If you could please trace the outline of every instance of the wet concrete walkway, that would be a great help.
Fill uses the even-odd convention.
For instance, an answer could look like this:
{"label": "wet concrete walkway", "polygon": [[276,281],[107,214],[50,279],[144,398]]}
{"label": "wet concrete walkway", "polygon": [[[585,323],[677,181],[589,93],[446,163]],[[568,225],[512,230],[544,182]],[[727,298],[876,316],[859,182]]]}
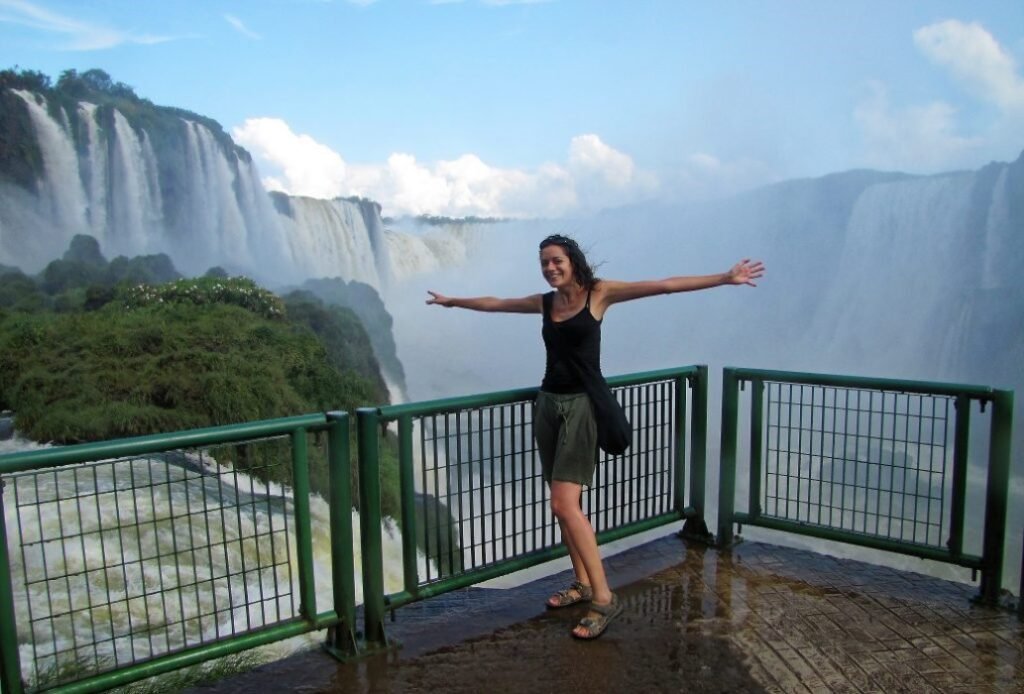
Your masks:
{"label": "wet concrete walkway", "polygon": [[586,607],[544,610],[543,599],[570,580],[567,571],[510,589],[469,588],[400,609],[387,631],[403,647],[342,665],[320,652],[301,654],[232,679],[197,688],[195,692],[573,692],[1024,692],[1024,626],[1012,612],[973,606],[974,587],[918,574],[756,542],[742,543],[727,553],[667,536],[608,558],[609,577],[626,610],[599,640],[581,643],[568,635]]}

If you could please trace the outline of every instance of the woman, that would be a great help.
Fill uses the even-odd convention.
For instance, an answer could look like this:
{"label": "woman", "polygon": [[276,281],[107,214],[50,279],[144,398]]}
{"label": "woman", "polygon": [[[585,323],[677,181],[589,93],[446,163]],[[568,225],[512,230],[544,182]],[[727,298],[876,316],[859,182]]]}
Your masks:
{"label": "woman", "polygon": [[548,599],[547,604],[552,609],[589,601],[590,610],[571,632],[576,638],[591,639],[600,636],[622,608],[607,582],[594,531],[581,506],[582,487],[592,482],[597,460],[597,433],[593,412],[578,371],[561,354],[570,350],[576,359],[600,373],[600,329],[605,312],[614,304],[656,295],[698,290],[725,285],[751,285],[764,273],[763,263],[742,260],[725,273],[701,276],[681,276],[655,281],[624,282],[597,278],[578,244],[568,236],[552,235],[540,242],[541,273],[553,291],[510,300],[491,297],[453,298],[431,291],[426,303],[488,312],[537,313],[543,314],[543,337],[547,353],[546,368],[534,412],[534,431],[545,480],[550,485],[551,509],[558,520],[577,580]]}

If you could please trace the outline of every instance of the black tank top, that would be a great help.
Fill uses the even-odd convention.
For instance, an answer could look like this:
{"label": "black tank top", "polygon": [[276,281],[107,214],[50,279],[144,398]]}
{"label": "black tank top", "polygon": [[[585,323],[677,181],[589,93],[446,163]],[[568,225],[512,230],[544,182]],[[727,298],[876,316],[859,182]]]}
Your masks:
{"label": "black tank top", "polygon": [[558,357],[560,349],[575,355],[583,364],[590,367],[587,371],[600,374],[601,322],[593,317],[589,307],[590,292],[588,292],[586,304],[577,314],[562,322],[555,322],[550,318],[555,291],[543,295],[543,320],[542,335],[546,349],[546,368],[540,390],[553,393],[576,393],[585,392],[584,386],[576,370],[566,361]]}

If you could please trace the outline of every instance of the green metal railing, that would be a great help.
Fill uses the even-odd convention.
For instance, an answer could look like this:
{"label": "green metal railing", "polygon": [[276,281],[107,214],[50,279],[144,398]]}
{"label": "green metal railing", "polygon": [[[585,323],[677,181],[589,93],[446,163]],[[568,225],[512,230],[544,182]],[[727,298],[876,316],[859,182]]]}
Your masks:
{"label": "green metal railing", "polygon": [[[328,629],[326,649],[341,658],[386,646],[385,613],[412,602],[517,571],[565,554],[536,458],[532,427],[535,387],[466,397],[359,410],[357,416],[364,634],[357,643],[348,414],[327,413],[0,456],[0,691],[100,691],[314,630]],[[981,571],[981,598],[993,603],[999,595],[1006,527],[1013,393],[984,387],[726,368],[723,383],[718,539],[728,546],[735,523],[754,525],[943,561]],[[609,378],[634,428],[634,444],[624,456],[603,458],[582,502],[602,543],[683,519],[683,535],[711,539],[704,521],[708,378],[705,366],[690,366]],[[397,456],[402,556],[401,590],[388,594],[384,582],[381,458]],[[318,613],[313,550],[312,487],[329,497],[330,557],[332,610]],[[970,419],[973,402],[991,407],[984,495],[966,492],[972,446]],[[749,491],[745,512],[735,510],[741,386],[749,386]],[[968,513],[985,517],[981,540],[964,539]]]}
{"label": "green metal railing", "polygon": [[[532,566],[565,554],[537,461],[532,430],[533,405],[538,389],[532,388],[434,401],[358,410],[358,419],[365,639],[370,646],[386,646],[385,610]],[[708,535],[703,523],[705,470],[707,370],[701,365],[608,378],[634,428],[634,442],[624,456],[601,458],[594,485],[585,490],[582,502],[602,543],[685,518],[691,533]],[[400,471],[404,590],[388,595],[384,592],[379,477],[381,435],[396,437]],[[687,432],[689,437],[689,498],[686,494]]]}
{"label": "green metal railing", "polygon": [[[998,599],[1002,577],[1009,479],[1013,392],[986,387],[885,379],[727,368],[723,377],[718,537],[722,546],[732,543],[734,523],[759,526],[955,564],[981,572],[980,599],[993,605]],[[965,552],[965,527],[972,402],[992,406],[985,471],[984,524],[980,555]],[[746,513],[735,510],[740,387],[750,384],[749,485]]]}
{"label": "green metal railing", "polygon": [[[0,677],[5,692],[49,690],[67,692],[99,691],[314,630],[329,628],[329,648],[345,653],[356,650],[348,414],[328,413],[90,444],[34,450],[0,457]],[[315,456],[329,475],[334,606],[330,611],[317,612],[310,513],[310,459]]]}

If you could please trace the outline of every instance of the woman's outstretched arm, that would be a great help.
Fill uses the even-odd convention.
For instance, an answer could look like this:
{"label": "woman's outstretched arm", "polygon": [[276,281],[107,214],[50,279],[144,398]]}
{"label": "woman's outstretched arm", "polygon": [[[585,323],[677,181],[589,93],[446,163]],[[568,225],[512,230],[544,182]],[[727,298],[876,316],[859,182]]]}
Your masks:
{"label": "woman's outstretched arm", "polygon": [[537,294],[521,298],[507,299],[492,297],[478,297],[464,298],[450,297],[428,290],[430,298],[426,300],[426,304],[461,308],[486,312],[527,313],[542,313],[542,294]]}
{"label": "woman's outstretched arm", "polygon": [[764,266],[762,262],[743,259],[726,272],[717,274],[696,276],[679,276],[653,281],[626,282],[610,280],[603,280],[599,283],[606,307],[613,304],[656,295],[701,290],[726,285],[743,285],[756,286],[755,281],[764,275]]}

